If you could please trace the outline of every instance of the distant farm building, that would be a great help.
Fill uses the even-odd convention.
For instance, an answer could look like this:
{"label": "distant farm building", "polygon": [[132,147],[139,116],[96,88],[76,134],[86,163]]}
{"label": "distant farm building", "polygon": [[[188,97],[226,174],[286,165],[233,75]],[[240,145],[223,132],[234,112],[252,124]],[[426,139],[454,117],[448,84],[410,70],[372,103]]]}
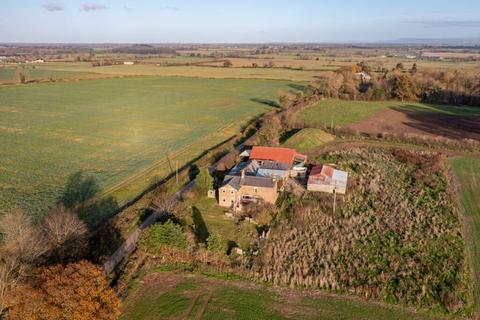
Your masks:
{"label": "distant farm building", "polygon": [[307,190],[310,191],[323,192],[330,193],[345,194],[346,192],[348,177],[348,173],[344,171],[337,170],[329,166],[325,165],[316,165],[312,167],[307,183]]}
{"label": "distant farm building", "polygon": [[355,73],[355,76],[363,82],[367,82],[371,81],[372,77],[367,73],[363,71],[361,72]]}
{"label": "distant farm building", "polygon": [[123,64],[126,65],[134,65],[134,62],[132,61],[124,61]]}

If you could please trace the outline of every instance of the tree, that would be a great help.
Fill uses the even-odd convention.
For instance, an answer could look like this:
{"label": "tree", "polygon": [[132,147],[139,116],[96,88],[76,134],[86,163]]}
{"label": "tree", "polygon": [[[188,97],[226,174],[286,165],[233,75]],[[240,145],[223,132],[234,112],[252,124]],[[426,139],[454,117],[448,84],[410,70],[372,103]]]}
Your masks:
{"label": "tree", "polygon": [[233,64],[232,63],[230,60],[226,60],[223,64],[224,67],[229,68],[227,67],[232,67]]}
{"label": "tree", "polygon": [[402,71],[404,70],[404,67],[403,63],[397,63],[397,66],[396,64],[395,70]]}
{"label": "tree", "polygon": [[225,249],[221,241],[221,239],[219,235],[217,234],[211,233],[206,240],[207,245],[207,249],[213,252],[220,253],[224,252],[226,250]]}
{"label": "tree", "polygon": [[49,244],[50,252],[50,258],[58,262],[68,260],[82,256],[87,248],[88,240],[88,230],[86,224],[81,220],[80,220],[75,212],[62,206],[58,206],[45,218],[41,225],[41,228],[44,233],[45,237]]}
{"label": "tree", "polygon": [[6,320],[48,320],[52,319],[61,320],[114,320],[120,317],[120,301],[113,291],[108,285],[101,268],[85,261],[69,264],[67,266],[59,265],[39,269],[27,284],[17,288],[13,293],[13,304],[7,316]]}
{"label": "tree", "polygon": [[17,67],[16,70],[15,75],[15,79],[16,77],[17,81],[23,84],[25,84],[27,80],[27,72],[25,68],[26,67]]}
{"label": "tree", "polygon": [[204,168],[200,169],[200,171],[197,176],[195,180],[196,185],[200,190],[206,194],[207,191],[212,189],[213,188],[214,180],[212,176],[210,174],[208,168]]}
{"label": "tree", "polygon": [[418,70],[417,68],[417,64],[415,62],[410,70],[410,74],[414,75],[416,74]]}
{"label": "tree", "polygon": [[418,95],[418,89],[412,78],[410,74],[394,74],[392,81],[392,94],[394,98],[399,98],[402,102],[405,100],[416,100]]}
{"label": "tree", "polygon": [[0,233],[3,238],[0,247],[0,318],[5,308],[8,308],[7,297],[9,292],[16,287],[18,283],[22,280],[41,256],[49,250],[48,245],[42,234],[34,225],[30,217],[25,213],[18,211],[12,211],[1,216],[0,221]]}
{"label": "tree", "polygon": [[280,133],[282,130],[282,125],[280,119],[276,115],[272,115],[265,118],[262,123],[262,126],[258,132],[259,137],[261,145],[270,146],[277,146],[279,143]]}

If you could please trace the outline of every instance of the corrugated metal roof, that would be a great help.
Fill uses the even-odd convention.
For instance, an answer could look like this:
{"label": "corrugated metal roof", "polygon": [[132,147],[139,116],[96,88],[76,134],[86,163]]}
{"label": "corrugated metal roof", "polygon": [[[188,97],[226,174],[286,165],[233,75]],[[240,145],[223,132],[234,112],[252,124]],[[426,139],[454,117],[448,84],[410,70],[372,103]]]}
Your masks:
{"label": "corrugated metal roof", "polygon": [[310,173],[308,180],[308,184],[322,184],[340,187],[346,187],[348,179],[348,173],[344,171],[337,170],[329,166],[325,165],[314,165]]}
{"label": "corrugated metal roof", "polygon": [[229,185],[238,191],[242,186],[250,186],[266,188],[273,188],[276,183],[275,179],[270,177],[252,176],[245,176],[243,179],[239,176],[229,176],[224,179],[223,185]]}
{"label": "corrugated metal roof", "polygon": [[263,168],[259,168],[257,172],[257,176],[264,177],[270,177],[283,178],[287,177],[289,171],[272,169]]}

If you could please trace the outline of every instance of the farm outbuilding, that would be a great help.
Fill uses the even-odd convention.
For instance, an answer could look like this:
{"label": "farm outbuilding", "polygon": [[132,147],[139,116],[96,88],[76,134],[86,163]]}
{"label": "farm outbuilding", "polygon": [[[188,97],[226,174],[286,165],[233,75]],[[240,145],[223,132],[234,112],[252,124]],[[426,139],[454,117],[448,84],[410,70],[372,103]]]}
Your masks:
{"label": "farm outbuilding", "polygon": [[337,170],[329,166],[325,165],[314,165],[311,170],[308,180],[307,185],[307,190],[310,191],[323,192],[330,193],[345,194],[346,192],[348,177],[348,173],[344,171]]}

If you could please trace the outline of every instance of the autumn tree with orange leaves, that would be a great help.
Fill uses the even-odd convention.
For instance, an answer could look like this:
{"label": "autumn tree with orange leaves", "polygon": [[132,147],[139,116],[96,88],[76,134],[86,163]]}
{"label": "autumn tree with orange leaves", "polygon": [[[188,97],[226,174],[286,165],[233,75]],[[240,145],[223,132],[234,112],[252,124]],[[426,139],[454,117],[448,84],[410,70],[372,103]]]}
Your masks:
{"label": "autumn tree with orange leaves", "polygon": [[27,284],[17,287],[13,293],[13,302],[6,318],[8,320],[105,320],[114,320],[120,317],[120,301],[113,291],[108,285],[101,268],[85,261],[73,263],[66,266],[58,265],[39,269]]}

